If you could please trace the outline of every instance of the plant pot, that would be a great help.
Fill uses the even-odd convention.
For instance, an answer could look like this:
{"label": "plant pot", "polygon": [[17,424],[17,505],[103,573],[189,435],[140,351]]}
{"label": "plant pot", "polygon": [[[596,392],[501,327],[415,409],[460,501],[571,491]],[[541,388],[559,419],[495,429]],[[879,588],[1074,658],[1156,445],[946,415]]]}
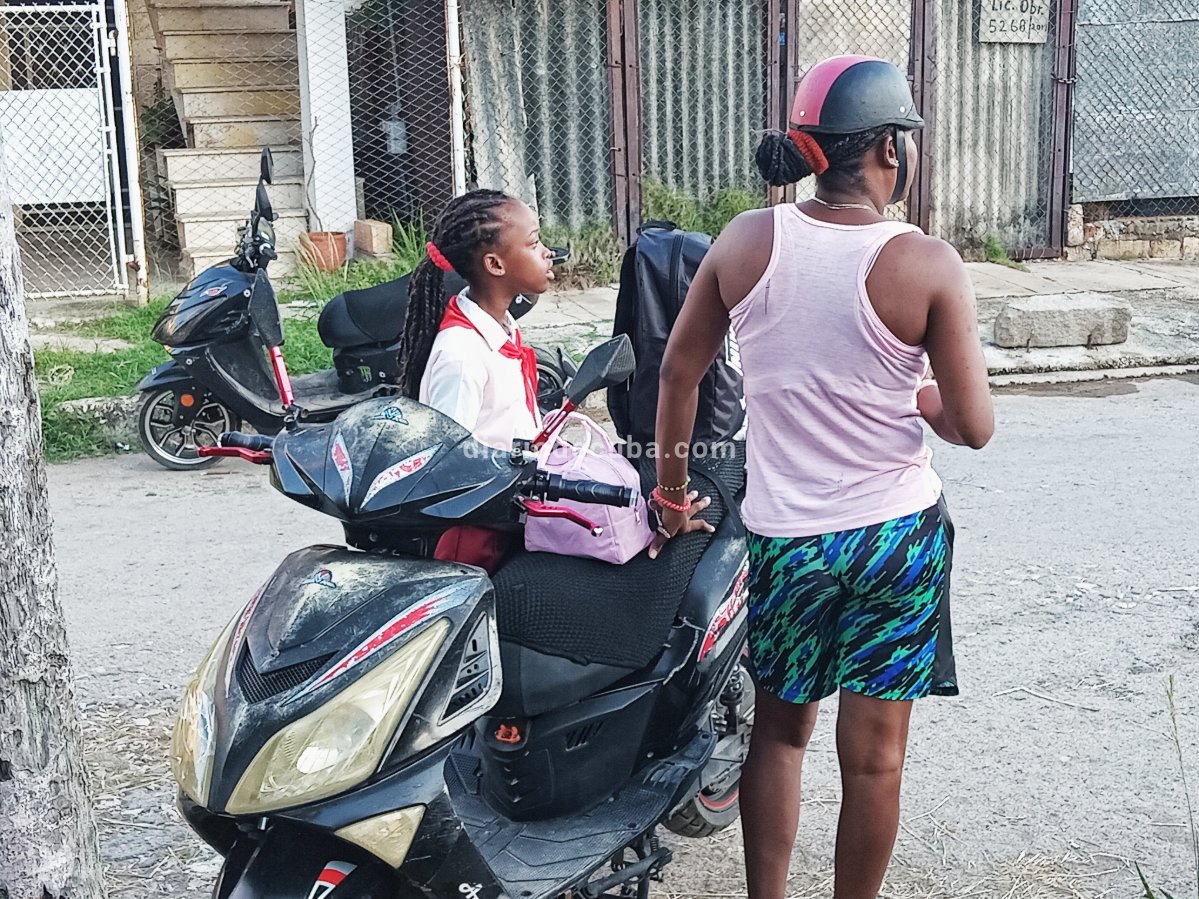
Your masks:
{"label": "plant pot", "polygon": [[302,261],[317,271],[330,272],[338,270],[345,266],[347,259],[347,235],[342,232],[320,232],[307,232],[300,236],[300,254]]}

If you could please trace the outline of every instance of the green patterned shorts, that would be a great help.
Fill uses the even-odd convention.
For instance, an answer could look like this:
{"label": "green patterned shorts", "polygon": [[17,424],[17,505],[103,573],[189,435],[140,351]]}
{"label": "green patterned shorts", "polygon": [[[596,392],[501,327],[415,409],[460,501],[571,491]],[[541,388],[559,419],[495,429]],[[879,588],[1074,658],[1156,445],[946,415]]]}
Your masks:
{"label": "green patterned shorts", "polygon": [[905,702],[931,694],[957,695],[949,630],[948,595],[954,530],[942,502],[921,512],[868,527],[803,538],[771,538],[749,533],[749,647],[759,687],[788,702],[805,703],[822,699],[842,688],[876,698]]}

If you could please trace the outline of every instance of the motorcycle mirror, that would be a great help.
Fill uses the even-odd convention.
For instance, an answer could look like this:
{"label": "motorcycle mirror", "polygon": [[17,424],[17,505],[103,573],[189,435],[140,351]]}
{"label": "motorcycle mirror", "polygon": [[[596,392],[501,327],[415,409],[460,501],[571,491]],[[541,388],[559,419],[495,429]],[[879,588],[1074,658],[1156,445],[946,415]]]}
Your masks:
{"label": "motorcycle mirror", "polygon": [[551,265],[557,265],[562,264],[570,258],[571,254],[570,248],[549,247],[552,254],[551,259]]}
{"label": "motorcycle mirror", "polygon": [[250,317],[264,343],[269,347],[276,348],[282,346],[284,341],[281,316],[274,290],[264,271],[259,270],[256,274],[251,291],[248,307]]}
{"label": "motorcycle mirror", "polygon": [[267,184],[273,184],[273,156],[269,147],[263,147],[261,152],[260,161],[260,178]]}
{"label": "motorcycle mirror", "polygon": [[617,385],[628,379],[634,373],[636,361],[629,336],[621,334],[609,340],[592,350],[583,361],[568,385],[566,393],[568,399],[577,406],[590,394],[599,389]]}
{"label": "motorcycle mirror", "polygon": [[257,186],[255,202],[255,211],[259,217],[268,221],[274,221],[274,217],[272,208],[268,193],[264,181],[260,180]]}

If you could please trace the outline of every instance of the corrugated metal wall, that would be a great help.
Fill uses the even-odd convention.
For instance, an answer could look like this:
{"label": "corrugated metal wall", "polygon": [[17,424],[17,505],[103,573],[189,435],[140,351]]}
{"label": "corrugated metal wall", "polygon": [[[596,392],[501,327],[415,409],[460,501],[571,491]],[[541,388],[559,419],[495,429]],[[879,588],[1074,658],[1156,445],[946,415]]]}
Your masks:
{"label": "corrugated metal wall", "polygon": [[1077,81],[1075,89],[1074,176],[1073,202],[1199,196],[1199,55],[1199,0],[1151,0],[1134,4],[1123,0],[1080,0],[1077,39]]}
{"label": "corrugated metal wall", "polygon": [[1051,3],[1049,38],[1045,44],[981,44],[978,39],[978,3],[940,2],[937,6],[936,118],[931,218],[931,231],[962,249],[981,246],[988,235],[994,235],[1007,248],[1042,247],[1048,245],[1053,111],[1053,72],[1057,2]]}
{"label": "corrugated metal wall", "polygon": [[773,124],[768,117],[768,5],[766,0],[641,0],[639,28],[643,142],[643,181],[654,180],[703,200],[722,189],[733,188],[764,193],[764,186],[752,159],[762,132]]}
{"label": "corrugated metal wall", "polygon": [[611,219],[612,194],[610,93],[607,70],[606,3],[602,0],[466,0],[462,10],[465,41],[469,154],[477,185],[514,192],[536,205],[544,223],[578,228],[591,221]]}

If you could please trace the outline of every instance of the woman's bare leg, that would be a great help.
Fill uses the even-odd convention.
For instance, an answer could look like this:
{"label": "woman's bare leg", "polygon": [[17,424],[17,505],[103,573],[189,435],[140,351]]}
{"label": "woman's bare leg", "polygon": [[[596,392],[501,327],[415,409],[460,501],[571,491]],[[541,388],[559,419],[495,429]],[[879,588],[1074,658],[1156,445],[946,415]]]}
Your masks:
{"label": "woman's bare leg", "polygon": [[834,899],[875,899],[881,886],[892,852],[898,828],[901,780],[912,702],[880,700],[841,690],[837,727],[837,746],[842,778],[843,796],[837,834]]}
{"label": "woman's bare leg", "polygon": [[760,691],[757,696],[749,754],[741,775],[740,800],[749,899],[784,899],[791,854],[797,831],[800,808],[802,763],[817,717],[818,703],[793,704]]}

